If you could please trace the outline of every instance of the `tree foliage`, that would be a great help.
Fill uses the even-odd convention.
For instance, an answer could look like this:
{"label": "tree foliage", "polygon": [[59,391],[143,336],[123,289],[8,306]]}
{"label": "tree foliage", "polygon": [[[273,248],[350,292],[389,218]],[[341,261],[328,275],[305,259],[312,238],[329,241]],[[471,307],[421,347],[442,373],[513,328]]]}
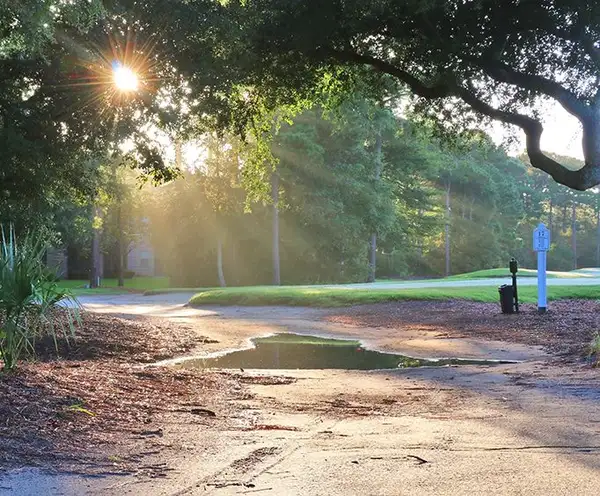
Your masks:
{"label": "tree foliage", "polygon": [[76,2],[29,0],[20,1],[0,0],[0,219],[21,226],[46,225],[62,198],[92,193],[95,181],[94,164],[97,157],[103,155],[127,138],[137,145],[133,153],[142,172],[162,180],[173,177],[143,126],[162,117],[154,105],[155,88],[135,96],[117,92],[112,79],[112,63],[127,59],[131,43],[127,29],[115,29],[114,17],[107,8],[115,5],[96,0]]}
{"label": "tree foliage", "polygon": [[[51,172],[77,184],[82,157],[127,137],[138,146],[134,153],[143,170],[162,180],[172,178],[158,147],[143,130],[154,125],[179,133],[226,129],[244,137],[252,134],[256,143],[273,130],[273,117],[280,121],[316,103],[329,105],[360,88],[376,95],[390,94],[392,81],[409,89],[414,96],[414,109],[453,131],[476,128],[483,119],[494,119],[524,130],[530,163],[573,189],[586,189],[600,182],[600,98],[596,89],[600,66],[600,6],[589,0],[474,1],[410,0],[399,3],[393,0],[308,2],[273,0],[108,1],[74,2],[27,0],[22,2],[0,1],[0,112],[3,167],[18,191],[37,190],[30,185],[52,184]],[[540,150],[541,110],[547,101],[556,101],[579,120],[584,130],[584,166],[576,171]],[[144,82],[135,96],[119,94],[112,86],[112,64],[130,64]],[[255,164],[263,163],[268,149],[258,146],[262,153]],[[246,178],[261,177],[248,169]],[[43,173],[35,167],[44,162]],[[15,174],[23,168],[28,174]]]}
{"label": "tree foliage", "polygon": [[[549,269],[564,270],[600,264],[600,203],[595,192],[578,193],[551,180],[547,175],[516,158],[511,158],[482,134],[462,143],[460,151],[447,148],[410,122],[391,116],[383,137],[383,171],[380,183],[374,180],[374,107],[365,101],[349,101],[334,114],[317,108],[300,114],[292,124],[283,125],[274,140],[271,151],[277,163],[280,190],[279,205],[282,283],[300,283],[365,281],[369,269],[368,248],[372,231],[378,232],[377,277],[443,276],[446,246],[445,227],[449,221],[449,251],[452,274],[505,265],[514,255],[524,267],[535,267],[535,255],[531,247],[532,231],[541,220],[551,228],[553,241],[548,260]],[[216,236],[224,236],[223,269],[229,285],[268,284],[271,280],[271,213],[268,205],[246,198],[239,180],[246,162],[238,156],[232,168],[227,154],[214,154],[209,168],[200,169],[156,191],[149,217],[159,260],[175,285],[210,286],[217,284],[216,257]],[[215,169],[232,171],[233,182],[214,179]],[[227,197],[227,214],[217,218],[214,209]],[[450,217],[446,217],[445,194],[450,186]],[[237,196],[229,190],[236,183]],[[573,252],[574,229],[577,249]],[[567,157],[553,157],[568,163]]]}
{"label": "tree foliage", "polygon": [[[474,1],[420,0],[325,1],[251,0],[169,2],[158,0],[129,6],[145,32],[158,33],[153,18],[159,17],[165,27],[161,47],[173,57],[172,62],[182,71],[196,95],[211,104],[216,122],[244,125],[268,109],[314,100],[355,87],[358,81],[368,80],[374,91],[382,91],[389,76],[413,91],[418,110],[444,123],[472,129],[482,118],[497,120],[524,130],[530,163],[573,189],[587,189],[600,182],[600,98],[596,87],[600,69],[600,6],[591,0]],[[557,102],[582,123],[585,166],[576,172],[541,151],[540,138],[543,129],[539,107],[549,100]]]}

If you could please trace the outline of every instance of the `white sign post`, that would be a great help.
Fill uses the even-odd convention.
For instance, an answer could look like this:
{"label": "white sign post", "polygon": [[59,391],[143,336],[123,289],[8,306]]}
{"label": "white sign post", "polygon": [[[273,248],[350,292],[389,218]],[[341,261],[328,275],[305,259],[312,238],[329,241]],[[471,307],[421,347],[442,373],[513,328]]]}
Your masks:
{"label": "white sign post", "polygon": [[546,275],[546,254],[550,247],[550,233],[543,223],[540,223],[533,233],[533,248],[537,253],[537,266],[538,288],[538,312],[541,313],[545,312],[547,308]]}

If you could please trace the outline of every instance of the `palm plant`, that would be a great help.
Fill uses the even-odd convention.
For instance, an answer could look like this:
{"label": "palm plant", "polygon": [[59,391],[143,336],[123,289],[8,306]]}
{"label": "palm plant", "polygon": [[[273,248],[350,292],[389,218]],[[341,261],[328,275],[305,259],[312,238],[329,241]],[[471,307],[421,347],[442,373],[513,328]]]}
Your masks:
{"label": "palm plant", "polygon": [[[77,319],[77,302],[68,290],[59,287],[56,282],[56,273],[44,265],[43,258],[46,248],[41,236],[30,233],[17,240],[12,225],[7,235],[2,227],[2,246],[0,252],[0,357],[4,365],[4,370],[12,370],[23,356],[34,356],[36,340],[48,335],[52,337],[56,348],[59,338],[69,339],[74,333],[74,324]],[[61,305],[64,311],[57,312],[58,302],[67,302]]]}

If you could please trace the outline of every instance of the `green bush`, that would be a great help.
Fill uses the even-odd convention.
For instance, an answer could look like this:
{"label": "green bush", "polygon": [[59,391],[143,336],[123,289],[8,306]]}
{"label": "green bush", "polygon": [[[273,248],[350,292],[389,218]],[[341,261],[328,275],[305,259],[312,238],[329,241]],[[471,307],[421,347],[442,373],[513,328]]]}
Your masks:
{"label": "green bush", "polygon": [[[69,337],[73,335],[77,304],[69,291],[58,286],[56,282],[56,273],[45,265],[43,259],[46,247],[39,236],[34,233],[26,235],[17,241],[12,226],[7,236],[2,228],[2,247],[0,251],[0,357],[6,370],[12,370],[24,356],[34,354],[36,340],[49,335],[57,347],[57,338],[64,338],[68,341]],[[72,306],[63,305],[63,311],[57,312],[60,300],[76,304]]]}

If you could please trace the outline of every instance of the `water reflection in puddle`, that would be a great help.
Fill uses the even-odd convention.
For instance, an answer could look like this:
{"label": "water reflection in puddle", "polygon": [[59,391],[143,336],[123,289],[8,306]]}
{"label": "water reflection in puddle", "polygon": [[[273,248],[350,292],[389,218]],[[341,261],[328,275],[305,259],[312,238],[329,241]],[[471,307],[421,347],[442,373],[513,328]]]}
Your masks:
{"label": "water reflection in puddle", "polygon": [[350,341],[287,333],[283,333],[263,338],[252,339],[255,347],[251,349],[236,351],[221,356],[189,360],[178,364],[186,368],[237,368],[260,369],[332,369],[365,370],[391,369],[411,367],[459,365],[495,365],[505,363],[515,363],[508,361],[464,359],[418,359],[402,355],[367,350],[357,341]]}

